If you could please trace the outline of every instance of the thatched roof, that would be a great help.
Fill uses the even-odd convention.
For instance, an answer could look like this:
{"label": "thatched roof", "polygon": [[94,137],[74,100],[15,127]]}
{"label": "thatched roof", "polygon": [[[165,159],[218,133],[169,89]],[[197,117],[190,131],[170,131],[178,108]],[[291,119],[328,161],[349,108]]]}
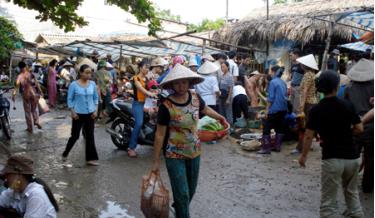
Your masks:
{"label": "thatched roof", "polygon": [[[330,24],[327,22],[314,19],[312,17],[320,15],[360,9],[364,7],[368,7],[373,8],[373,0],[305,0],[301,2],[277,5],[271,5],[269,12],[269,20],[266,20],[266,9],[264,8],[254,10],[251,14],[240,21],[226,26],[214,35],[214,39],[238,45],[255,45],[263,44],[268,40],[275,41],[279,39],[287,39],[298,42],[304,45],[314,40],[323,42],[327,37]],[[353,29],[346,26],[336,25],[333,33],[333,37],[342,40],[350,41],[352,36]]]}

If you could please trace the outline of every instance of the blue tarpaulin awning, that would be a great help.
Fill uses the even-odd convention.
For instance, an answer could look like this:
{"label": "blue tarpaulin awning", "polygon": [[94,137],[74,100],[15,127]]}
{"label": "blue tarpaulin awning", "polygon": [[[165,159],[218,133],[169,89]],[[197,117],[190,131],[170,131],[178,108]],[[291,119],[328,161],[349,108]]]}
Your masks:
{"label": "blue tarpaulin awning", "polygon": [[373,45],[369,45],[364,43],[365,42],[360,41],[359,42],[349,43],[341,45],[339,47],[348,49],[358,51],[366,52],[366,50],[371,49],[373,52],[374,47]]}

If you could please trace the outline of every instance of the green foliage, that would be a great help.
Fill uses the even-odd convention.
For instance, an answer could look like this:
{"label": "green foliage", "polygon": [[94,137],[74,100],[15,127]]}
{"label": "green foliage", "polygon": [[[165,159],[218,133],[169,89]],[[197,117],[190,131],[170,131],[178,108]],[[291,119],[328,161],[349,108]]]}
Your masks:
{"label": "green foliage", "polygon": [[18,42],[22,39],[22,35],[19,32],[14,24],[7,19],[3,17],[0,17],[0,60],[7,58],[14,49],[16,49],[16,43],[20,43]]}
{"label": "green foliage", "polygon": [[193,24],[189,24],[188,29],[188,31],[191,31],[196,30],[197,32],[201,32],[213,30],[218,30],[225,24],[225,20],[224,19],[220,19],[214,20],[204,19],[201,23],[197,25]]}
{"label": "green foliage", "polygon": [[[51,20],[53,23],[66,32],[74,31],[77,26],[81,27],[87,25],[88,23],[82,16],[77,15],[77,8],[82,4],[83,0],[7,0],[8,2],[12,1],[13,3],[17,5],[31,10],[35,10],[39,12],[39,16],[35,17],[41,21]],[[122,9],[129,12],[135,16],[139,22],[144,22],[149,21],[149,35],[155,35],[156,31],[160,30],[161,25],[159,20],[156,16],[156,12],[154,7],[149,0],[107,0],[106,2],[110,5],[117,5]]]}
{"label": "green foliage", "polygon": [[159,18],[170,20],[178,22],[181,22],[181,16],[179,15],[173,15],[169,9],[167,10],[160,10],[158,7],[156,15]]}
{"label": "green foliage", "polygon": [[277,4],[283,4],[287,3],[287,0],[274,0],[274,4],[276,5]]}
{"label": "green foliage", "polygon": [[277,4],[284,4],[289,2],[293,2],[291,3],[296,2],[301,2],[304,0],[274,0],[274,4],[276,5]]}

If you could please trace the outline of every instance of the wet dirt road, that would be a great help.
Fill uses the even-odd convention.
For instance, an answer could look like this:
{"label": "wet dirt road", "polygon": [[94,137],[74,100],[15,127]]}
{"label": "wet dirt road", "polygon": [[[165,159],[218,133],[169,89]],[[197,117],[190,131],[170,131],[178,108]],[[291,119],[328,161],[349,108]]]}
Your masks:
{"label": "wet dirt road", "polygon": [[[143,217],[140,208],[140,191],[141,177],[148,172],[152,161],[152,147],[139,146],[139,158],[135,159],[128,158],[126,153],[115,148],[106,132],[104,124],[99,124],[95,131],[95,138],[100,161],[100,167],[86,167],[84,159],[84,150],[83,139],[79,140],[71,152],[69,159],[72,167],[64,167],[61,163],[61,155],[70,134],[71,121],[68,111],[58,110],[41,116],[42,131],[37,131],[33,134],[27,134],[24,130],[26,126],[21,103],[17,101],[17,111],[11,111],[12,127],[15,131],[14,138],[7,144],[12,153],[25,152],[34,158],[37,175],[46,180],[59,200],[61,209],[58,216],[70,218],[77,217],[83,218],[90,217]],[[316,144],[311,152],[305,169],[298,168],[297,157],[288,154],[294,145],[284,145],[282,153],[274,153],[268,157],[257,156],[253,153],[244,152],[232,141],[228,139],[215,144],[204,144],[201,162],[200,180],[196,194],[191,204],[191,217],[223,218],[268,217],[318,217],[320,194],[320,150]],[[360,195],[366,217],[373,217],[373,194]],[[169,183],[164,164],[162,164],[162,177],[169,187]],[[340,213],[345,210],[342,193],[339,198]],[[5,160],[5,156],[1,155],[1,161]],[[5,141],[1,133],[0,140]]]}

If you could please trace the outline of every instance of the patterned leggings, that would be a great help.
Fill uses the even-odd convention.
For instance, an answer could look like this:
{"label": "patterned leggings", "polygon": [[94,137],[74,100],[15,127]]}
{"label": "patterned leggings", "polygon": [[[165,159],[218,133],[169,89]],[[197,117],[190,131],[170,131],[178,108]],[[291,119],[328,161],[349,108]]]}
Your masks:
{"label": "patterned leggings", "polygon": [[23,104],[25,115],[26,122],[27,124],[27,128],[28,130],[32,130],[33,128],[33,124],[39,124],[39,116],[37,111],[38,101],[39,100],[38,97],[34,96],[24,96],[23,99]]}

